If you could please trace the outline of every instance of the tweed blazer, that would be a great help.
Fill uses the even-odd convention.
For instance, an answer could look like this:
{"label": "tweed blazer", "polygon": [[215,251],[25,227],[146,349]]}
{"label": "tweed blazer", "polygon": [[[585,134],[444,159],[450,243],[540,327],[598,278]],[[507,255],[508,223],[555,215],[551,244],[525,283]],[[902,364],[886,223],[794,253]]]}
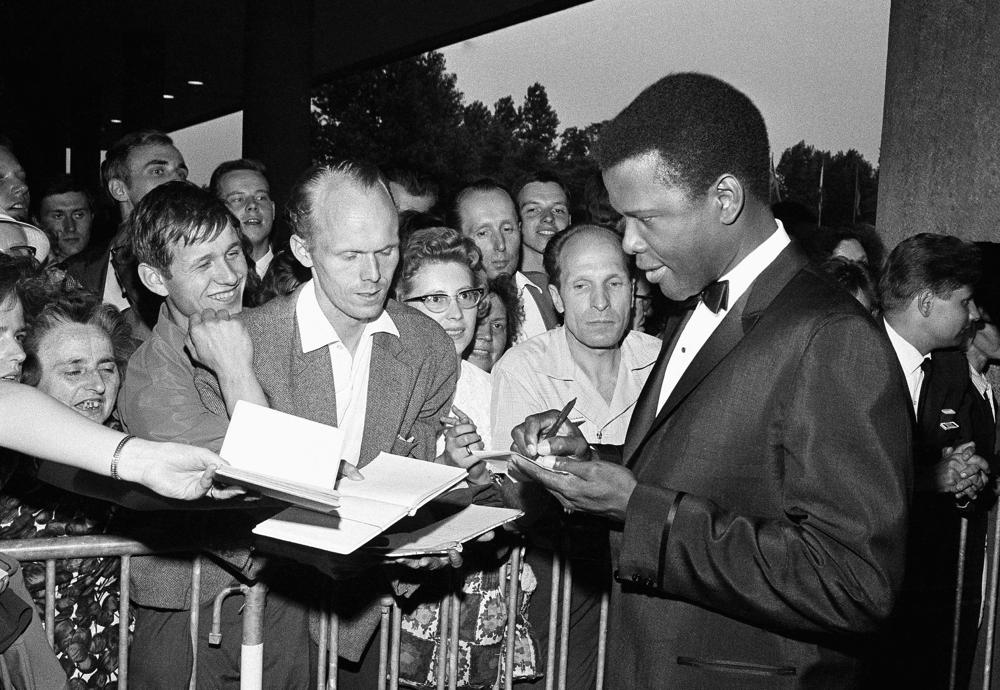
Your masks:
{"label": "tweed blazer", "polygon": [[852,687],[857,677],[864,634],[873,632],[890,612],[902,578],[910,471],[911,438],[906,391],[899,365],[886,336],[854,299],[806,266],[805,258],[793,243],[774,260],[734,304],[682,376],[662,408],[657,410],[660,386],[676,323],[637,403],[621,458],[639,482],[628,503],[624,524],[610,535],[615,573],[610,609],[607,680],[621,688],[789,688]]}
{"label": "tweed blazer", "polygon": [[[436,457],[435,445],[439,421],[450,409],[457,381],[457,361],[453,342],[436,322],[411,308],[390,299],[385,307],[400,334],[376,333],[373,338],[365,425],[358,466],[362,468],[382,451],[429,461]],[[336,399],[330,356],[326,346],[303,354],[295,308],[300,290],[242,314],[254,344],[254,372],[272,408],[325,424],[337,425]],[[366,577],[333,584],[333,603],[339,617],[339,654],[352,661],[360,659],[380,621],[379,597],[393,592],[393,584],[378,577]],[[199,371],[194,379],[207,408],[224,412],[225,406],[213,376]],[[481,491],[469,491],[461,499],[471,503]]]}

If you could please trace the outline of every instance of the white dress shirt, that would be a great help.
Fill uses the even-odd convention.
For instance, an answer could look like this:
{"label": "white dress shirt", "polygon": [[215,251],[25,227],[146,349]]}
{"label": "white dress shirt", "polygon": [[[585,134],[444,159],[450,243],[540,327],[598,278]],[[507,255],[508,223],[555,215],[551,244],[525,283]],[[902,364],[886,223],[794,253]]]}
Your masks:
{"label": "white dress shirt", "polygon": [[970,378],[980,395],[985,398],[989,405],[994,421],[996,421],[996,403],[993,390],[991,384],[984,374],[977,371],[970,365]]}
{"label": "white dress shirt", "polygon": [[109,256],[104,287],[103,292],[102,301],[115,307],[121,311],[130,308],[130,304],[125,296],[124,291],[117,278],[112,261],[111,257]]}
{"label": "white dress shirt", "polygon": [[267,252],[259,259],[255,260],[255,271],[259,277],[263,278],[274,256],[272,249],[269,247]]}
{"label": "white dress shirt", "polygon": [[729,281],[727,307],[715,314],[700,300],[678,337],[672,353],[666,365],[657,407],[658,413],[683,375],[700,350],[721,323],[731,306],[740,299],[756,278],[767,268],[790,243],[790,239],[781,222],[776,220],[776,229],[772,234],[726,274],[718,279]]}
{"label": "white dress shirt", "polygon": [[894,330],[888,322],[883,319],[886,330],[903,372],[905,376],[915,415],[918,411],[918,405],[924,374],[922,366],[925,359],[930,359],[930,355],[924,356],[917,349]]}
{"label": "white dress shirt", "polygon": [[373,337],[376,333],[387,333],[399,337],[398,329],[387,312],[383,311],[379,317],[366,325],[353,356],[321,310],[316,292],[319,288],[314,281],[309,281],[301,288],[296,304],[296,317],[304,354],[326,346],[329,351],[335,391],[338,425],[344,435],[341,458],[357,465],[364,433]]}

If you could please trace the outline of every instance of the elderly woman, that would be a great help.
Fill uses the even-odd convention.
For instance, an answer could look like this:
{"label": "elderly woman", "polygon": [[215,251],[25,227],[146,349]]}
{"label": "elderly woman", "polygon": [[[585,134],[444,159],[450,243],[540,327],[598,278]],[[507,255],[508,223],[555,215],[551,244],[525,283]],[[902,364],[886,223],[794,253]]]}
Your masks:
{"label": "elderly woman", "polygon": [[[471,484],[483,484],[492,481],[485,464],[472,456],[471,451],[491,447],[488,435],[491,382],[489,375],[464,359],[471,351],[481,317],[489,316],[482,303],[486,292],[479,251],[472,242],[453,229],[439,227],[415,230],[403,245],[396,293],[398,299],[432,317],[454,341],[460,374],[451,415],[442,419],[443,434],[438,443],[439,461],[467,468]],[[471,634],[464,623],[460,635],[459,688],[492,687],[499,675],[506,621],[506,588],[507,566],[502,555],[490,554],[477,563],[482,570],[467,569],[463,578],[462,620],[476,620]],[[400,674],[410,686],[433,688],[437,658],[431,659],[432,643],[437,641],[439,606],[436,599],[428,599],[404,616]],[[527,632],[527,622],[519,614],[514,675],[520,678],[535,676],[534,646]],[[522,583],[534,581],[527,571],[521,574]],[[441,588],[428,587],[426,591],[442,594]]]}
{"label": "elderly woman", "polygon": [[477,329],[471,350],[467,356],[467,361],[486,372],[490,372],[494,364],[517,338],[523,319],[523,309],[520,304],[517,286],[512,277],[505,274],[500,274],[488,283],[488,291],[481,304]]}
{"label": "elderly woman", "polygon": [[[23,344],[26,355],[21,378],[93,422],[117,428],[112,417],[124,367],[131,348],[130,329],[118,311],[82,289],[71,289],[42,299],[36,314],[30,316]],[[119,587],[116,558],[88,558],[57,561],[56,619],[55,636],[57,655],[70,677],[82,681],[81,687],[103,687],[117,677],[117,612]],[[21,538],[86,535],[105,532],[116,513],[111,505],[71,494],[38,482],[34,476],[36,462],[23,456],[9,483],[4,488],[0,514],[0,537]],[[39,607],[44,609],[44,564],[28,563],[23,568],[28,588]]]}

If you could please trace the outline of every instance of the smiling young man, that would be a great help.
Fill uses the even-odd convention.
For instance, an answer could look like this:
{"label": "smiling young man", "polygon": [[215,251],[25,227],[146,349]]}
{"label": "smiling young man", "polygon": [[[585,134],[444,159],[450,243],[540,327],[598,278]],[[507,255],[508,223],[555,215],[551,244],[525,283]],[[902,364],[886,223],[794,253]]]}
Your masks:
{"label": "smiling young man", "polygon": [[232,213],[239,219],[244,236],[248,239],[257,274],[263,277],[273,257],[271,234],[275,217],[275,205],[270,195],[270,187],[266,175],[266,167],[260,162],[249,158],[223,162],[213,171],[209,186],[210,190],[223,201]]}
{"label": "smiling young man", "polygon": [[624,216],[623,248],[669,299],[683,300],[702,295],[690,312],[668,324],[661,353],[639,398],[623,446],[590,446],[575,428],[546,441],[539,435],[557,420],[553,411],[530,417],[513,432],[521,452],[562,455],[555,465],[571,474],[561,476],[515,460],[517,468],[553,492],[565,508],[604,516],[610,523],[613,572],[605,681],[618,688],[784,688],[855,687],[861,669],[864,635],[875,631],[891,611],[902,577],[909,480],[910,430],[902,376],[884,333],[856,301],[813,271],[768,207],[769,143],[763,119],[749,98],[726,83],[706,75],[679,72],[652,84],[602,129],[598,159],[613,207]]}

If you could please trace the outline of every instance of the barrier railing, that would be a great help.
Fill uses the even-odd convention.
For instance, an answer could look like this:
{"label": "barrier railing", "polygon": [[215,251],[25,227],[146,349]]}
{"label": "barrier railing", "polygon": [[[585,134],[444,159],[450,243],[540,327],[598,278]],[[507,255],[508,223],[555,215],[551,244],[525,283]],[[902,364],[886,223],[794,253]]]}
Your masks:
{"label": "barrier railing", "polygon": [[[112,536],[83,536],[19,540],[0,540],[0,551],[21,561],[44,561],[46,566],[44,623],[48,642],[54,649],[55,593],[55,564],[59,558],[116,557],[120,559],[118,687],[122,690],[128,689],[129,583],[132,556],[190,552],[193,544],[159,537],[138,539]],[[229,588],[215,598],[212,631],[208,634],[209,645],[220,643],[219,616],[223,599],[236,594],[244,596],[241,660],[241,690],[262,690],[263,647],[266,642],[264,623],[267,588],[260,582]],[[565,690],[569,644],[569,614],[572,598],[572,568],[568,559],[557,553],[553,556],[550,620],[545,671],[545,690]],[[461,587],[458,583],[441,601],[439,641],[437,649],[437,689],[457,689]],[[392,596],[381,599],[381,622],[379,646],[379,690],[399,688],[402,611]],[[339,620],[329,607],[320,615],[317,690],[337,690]],[[517,611],[522,549],[514,547],[509,560],[506,643],[500,688],[511,690],[513,683]],[[597,667],[597,689],[601,690],[605,657],[604,635],[607,629],[608,600],[606,593],[601,601]],[[192,670],[189,687],[193,690],[197,685],[199,606],[192,606],[190,612]],[[200,601],[202,556],[192,556],[192,602]]]}

